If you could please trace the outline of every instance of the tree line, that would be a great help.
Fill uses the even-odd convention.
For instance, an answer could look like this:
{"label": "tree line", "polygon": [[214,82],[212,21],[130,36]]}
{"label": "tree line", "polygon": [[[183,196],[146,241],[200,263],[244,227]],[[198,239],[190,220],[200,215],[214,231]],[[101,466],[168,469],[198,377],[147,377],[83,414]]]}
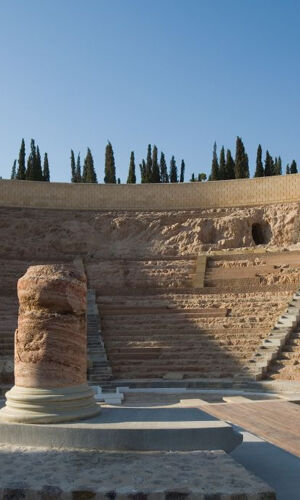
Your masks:
{"label": "tree line", "polygon": [[[184,182],[185,166],[184,160],[181,160],[180,173],[178,173],[175,157],[173,155],[170,161],[170,166],[168,170],[164,153],[160,152],[160,160],[158,160],[158,150],[157,146],[149,144],[147,150],[146,161],[144,158],[139,165],[141,179],[141,183],[155,183]],[[97,182],[97,176],[95,171],[93,158],[89,147],[84,162],[82,173],[81,174],[80,156],[78,153],[76,163],[73,149],[71,151],[71,182]],[[107,143],[105,151],[104,183],[121,183],[120,178],[116,178],[116,169],[113,148],[110,142]],[[137,180],[136,171],[136,164],[134,151],[131,151],[127,179],[127,184],[136,184]]]}
{"label": "tree line", "polygon": [[[184,182],[185,174],[185,162],[182,158],[179,170],[174,156],[171,157],[168,168],[165,155],[162,151],[158,154],[158,146],[149,144],[147,150],[146,158],[139,163],[141,183],[173,183]],[[233,158],[230,149],[225,150],[223,145],[218,156],[216,143],[214,143],[213,150],[211,170],[208,180],[211,181],[244,178],[250,178],[248,157],[241,137],[237,137],[236,144],[235,157]],[[31,138],[30,151],[26,162],[25,142],[22,138],[18,159],[14,161],[11,173],[11,179],[45,181],[50,181],[50,171],[47,153],[44,153],[43,166],[39,146],[35,144],[35,140]],[[88,147],[82,166],[79,152],[75,158],[74,150],[71,150],[71,183],[97,183],[98,181],[91,150]],[[280,156],[273,158],[267,149],[263,162],[262,155],[262,146],[258,144],[254,177],[282,175],[282,161]],[[116,168],[112,144],[108,141],[105,150],[104,183],[114,184],[121,183],[121,179],[116,177]],[[127,184],[137,184],[135,154],[131,150],[127,180]],[[287,164],[285,170],[286,174],[298,173],[297,164],[294,159],[291,164]],[[189,182],[201,182],[206,180],[206,173],[195,174],[193,172]]]}
{"label": "tree line", "polygon": [[[236,143],[235,159],[233,159],[230,149],[227,149],[226,154],[224,146],[221,147],[219,158],[217,154],[217,145],[214,143],[212,159],[211,172],[208,180],[222,180],[242,178],[250,178],[248,156],[241,138],[237,136]],[[256,167],[254,177],[258,177],[278,175],[282,175],[282,161],[280,156],[273,158],[267,149],[264,161],[264,163],[262,157],[262,148],[259,143],[257,150],[256,161]],[[298,173],[297,164],[294,159],[291,163],[286,165],[285,173],[288,174]]]}
{"label": "tree line", "polygon": [[26,180],[50,181],[50,171],[49,167],[48,156],[46,152],[44,153],[43,164],[42,164],[40,151],[39,146],[35,144],[35,140],[31,138],[30,148],[30,152],[27,159],[27,164],[26,159],[25,143],[24,139],[22,139],[19,153],[18,160],[14,160],[11,173],[11,179]]}

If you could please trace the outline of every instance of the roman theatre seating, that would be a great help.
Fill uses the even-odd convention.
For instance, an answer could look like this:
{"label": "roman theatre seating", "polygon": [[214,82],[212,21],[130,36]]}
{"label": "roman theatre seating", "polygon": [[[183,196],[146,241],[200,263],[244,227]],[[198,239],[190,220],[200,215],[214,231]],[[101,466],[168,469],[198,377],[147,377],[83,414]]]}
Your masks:
{"label": "roman theatre seating", "polygon": [[[300,252],[246,252],[241,249],[240,253],[225,251],[209,254],[201,259],[195,255],[182,258],[164,258],[140,260],[107,260],[87,265],[89,287],[95,289],[101,320],[102,334],[114,378],[120,379],[167,378],[174,375],[185,378],[224,378],[250,375],[249,362],[280,316],[284,311],[293,294],[298,287],[300,274]],[[300,349],[296,343],[294,349]]]}
{"label": "roman theatre seating", "polygon": [[[205,256],[192,255],[183,257],[151,257],[139,260],[121,259],[110,259],[85,262],[89,288],[95,290],[104,344],[114,379],[144,379],[171,378],[175,373],[177,378],[227,378],[251,375],[249,362],[284,310],[299,284],[300,272],[300,251],[260,252],[236,250],[210,253]],[[17,323],[17,307],[16,284],[19,277],[23,275],[29,265],[43,263],[39,261],[26,261],[1,259],[0,312],[0,382],[3,392],[12,382],[13,338]],[[267,376],[274,378],[299,379],[300,342],[296,331],[288,340],[278,358],[271,366]]]}

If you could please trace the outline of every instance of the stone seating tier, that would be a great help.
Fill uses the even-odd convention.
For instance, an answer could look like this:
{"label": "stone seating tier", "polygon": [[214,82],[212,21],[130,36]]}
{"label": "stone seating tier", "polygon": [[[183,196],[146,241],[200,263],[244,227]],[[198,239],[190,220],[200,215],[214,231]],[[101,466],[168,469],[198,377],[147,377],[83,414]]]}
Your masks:
{"label": "stone seating tier", "polygon": [[123,297],[111,296],[97,296],[101,317],[102,333],[114,376],[118,378],[162,378],[169,372],[180,372],[185,378],[206,377],[232,377],[240,372],[268,333],[285,306],[290,293],[282,290],[276,294],[263,292],[246,294],[242,297],[235,293],[228,294],[218,293],[206,295],[197,293],[176,295],[176,301],[173,294]]}
{"label": "stone seating tier", "polygon": [[[239,255],[225,254],[208,256],[204,288],[195,287],[195,266],[193,271],[190,259],[155,261],[114,261],[109,265],[103,262],[88,268],[88,274],[97,292],[103,337],[114,377],[123,378],[159,378],[171,371],[179,372],[185,377],[230,377],[247,372],[247,365],[284,310],[299,280],[299,251],[278,253]],[[120,287],[116,288],[111,278],[112,270],[116,273]]]}
{"label": "stone seating tier", "polygon": [[[160,377],[171,371],[181,372],[184,377],[206,377],[233,376],[244,370],[247,363],[283,311],[296,287],[300,265],[299,252],[288,252],[261,254],[254,253],[234,255],[222,251],[222,255],[212,255],[208,257],[204,288],[195,287],[196,256],[158,258],[130,260],[122,259],[102,260],[86,263],[89,288],[95,288],[101,319],[101,327],[107,353],[114,377],[123,378]],[[0,306],[0,355],[13,355],[13,335],[16,327],[17,309],[15,290],[16,281],[30,263],[21,261],[5,260]],[[91,381],[105,376],[106,368],[94,360]],[[97,349],[97,332],[91,331],[89,342],[91,349]],[[290,347],[300,351],[296,340]]]}

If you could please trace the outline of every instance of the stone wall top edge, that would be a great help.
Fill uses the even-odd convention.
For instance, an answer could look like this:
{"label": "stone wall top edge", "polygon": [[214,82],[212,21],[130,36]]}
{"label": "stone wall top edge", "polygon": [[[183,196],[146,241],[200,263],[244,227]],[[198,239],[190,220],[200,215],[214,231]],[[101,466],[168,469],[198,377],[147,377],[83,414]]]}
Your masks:
{"label": "stone wall top edge", "polygon": [[51,186],[61,186],[75,188],[84,188],[91,187],[94,189],[101,187],[106,189],[110,188],[121,189],[125,187],[131,189],[149,189],[149,187],[156,187],[166,189],[170,189],[191,186],[195,188],[198,187],[204,188],[204,186],[217,186],[229,184],[248,183],[275,183],[289,182],[293,179],[300,178],[300,173],[295,174],[273,176],[233,179],[217,181],[194,182],[174,183],[155,183],[133,184],[121,183],[123,184],[87,183],[57,182],[53,181],[45,183],[44,181],[13,180],[9,179],[0,179],[0,183],[14,183],[30,185]]}
{"label": "stone wall top edge", "polygon": [[84,207],[74,206],[68,207],[60,206],[30,206],[9,204],[3,205],[0,199],[0,210],[10,208],[14,209],[35,210],[42,210],[40,209],[55,211],[73,211],[75,210],[87,212],[149,212],[158,213],[163,211],[166,212],[173,212],[198,211],[218,209],[227,209],[234,208],[238,209],[259,207],[277,205],[282,204],[286,205],[300,203],[299,199],[292,199],[288,200],[277,200],[269,202],[259,202],[244,204],[215,205],[215,204],[210,205],[194,206],[189,207],[185,206],[150,208],[144,206],[130,207],[117,207],[119,206],[112,207],[106,206]]}

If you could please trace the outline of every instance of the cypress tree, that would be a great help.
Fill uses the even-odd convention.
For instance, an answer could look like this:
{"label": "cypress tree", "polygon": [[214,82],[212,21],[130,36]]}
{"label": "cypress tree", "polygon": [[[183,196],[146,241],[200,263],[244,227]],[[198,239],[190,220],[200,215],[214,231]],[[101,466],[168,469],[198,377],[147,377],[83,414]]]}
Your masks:
{"label": "cypress tree", "polygon": [[191,176],[190,182],[195,182],[195,176],[193,172]]}
{"label": "cypress tree", "polygon": [[107,143],[105,154],[105,171],[104,182],[107,183],[116,183],[116,173],[114,155],[112,146],[110,142]]}
{"label": "cypress tree", "polygon": [[288,163],[286,166],[286,173],[287,175],[291,173],[290,171],[290,167]]}
{"label": "cypress tree", "polygon": [[180,181],[181,183],[184,182],[185,165],[185,163],[183,159],[182,159],[181,163],[180,174]]}
{"label": "cypress tree", "polygon": [[130,161],[128,174],[127,183],[131,183],[136,184],[135,164],[135,162],[134,153],[132,150],[130,157]]}
{"label": "cypress tree", "polygon": [[249,178],[249,172],[248,157],[245,151],[244,145],[242,139],[239,137],[237,137],[236,142],[236,146],[235,167],[235,177],[238,178]]}
{"label": "cypress tree", "polygon": [[277,162],[277,169],[275,175],[282,175],[282,161],[280,156],[279,155]]}
{"label": "cypress tree", "polygon": [[174,156],[172,156],[170,163],[170,176],[169,174],[170,182],[172,183],[176,183],[178,182],[178,178],[176,162]]}
{"label": "cypress tree", "polygon": [[47,182],[51,181],[50,180],[50,171],[49,167],[48,156],[46,152],[45,152],[44,156],[43,165],[43,180]]}
{"label": "cypress tree", "polygon": [[76,173],[75,178],[76,176],[76,182],[80,183],[82,182],[81,169],[80,154],[79,152],[77,156],[76,167]]}
{"label": "cypress tree", "polygon": [[19,153],[18,164],[18,172],[17,170],[16,178],[19,180],[25,180],[26,178],[25,156],[25,142],[23,138],[21,144],[21,145]]}
{"label": "cypress tree", "polygon": [[225,167],[226,175],[226,179],[235,179],[235,163],[232,157],[231,152],[229,149],[227,149],[226,154],[226,163]]}
{"label": "cypress tree", "polygon": [[160,161],[160,172],[161,182],[164,183],[168,183],[169,181],[169,177],[167,171],[167,165],[165,160],[165,156],[163,152],[161,152]]}
{"label": "cypress tree", "polygon": [[34,180],[33,175],[34,175],[33,166],[33,161],[31,153],[30,153],[27,160],[26,176],[26,180]]}
{"label": "cypress tree", "polygon": [[226,171],[225,152],[224,146],[223,145],[220,152],[219,171],[219,179],[222,180],[226,179],[227,178],[226,176],[227,172]]}
{"label": "cypress tree", "polygon": [[270,176],[274,175],[274,163],[272,158],[267,149],[266,153],[265,162],[265,166],[264,170],[265,172],[265,176]]}
{"label": "cypress tree", "polygon": [[155,183],[159,183],[161,182],[160,171],[158,161],[158,151],[156,146],[154,144],[153,148],[152,159],[152,182]]}
{"label": "cypress tree", "polygon": [[14,160],[11,173],[11,180],[17,179],[16,178],[16,166],[17,160]]}
{"label": "cypress tree", "polygon": [[146,163],[145,178],[145,182],[148,183],[152,182],[152,153],[151,144],[148,145]]}
{"label": "cypress tree", "polygon": [[35,143],[34,139],[31,139],[31,147],[30,145],[31,150],[29,156],[28,155],[26,174],[26,179],[29,180],[37,180],[35,179],[35,175],[36,155],[36,150]]}
{"label": "cypress tree", "polygon": [[74,152],[71,148],[71,158],[70,156],[71,164],[71,182],[73,183],[77,182],[76,171],[75,157]]}
{"label": "cypress tree", "polygon": [[290,173],[293,174],[298,173],[297,166],[297,164],[295,160],[293,160],[290,167]]}
{"label": "cypress tree", "polygon": [[257,149],[256,164],[256,168],[255,172],[254,177],[263,177],[265,174],[262,159],[262,148],[260,144],[259,144]]}
{"label": "cypress tree", "polygon": [[277,157],[275,157],[274,166],[274,175],[282,175],[282,165],[281,158],[280,155],[277,159]]}
{"label": "cypress tree", "polygon": [[211,172],[209,180],[213,181],[215,180],[219,180],[219,165],[217,155],[217,146],[215,141],[213,148],[213,156],[212,163]]}
{"label": "cypress tree", "polygon": [[144,159],[143,159],[141,164],[139,164],[141,176],[141,183],[146,183],[146,164]]}
{"label": "cypress tree", "polygon": [[39,150],[39,146],[37,146],[36,151],[36,155],[34,165],[34,172],[35,180],[41,181],[45,180],[43,178],[42,168],[40,151]]}
{"label": "cypress tree", "polygon": [[96,173],[94,167],[94,163],[90,148],[87,148],[87,154],[84,163],[82,177],[82,182],[89,183],[97,183],[97,178]]}
{"label": "cypress tree", "polygon": [[117,184],[121,184],[121,181],[119,177],[117,180]]}

